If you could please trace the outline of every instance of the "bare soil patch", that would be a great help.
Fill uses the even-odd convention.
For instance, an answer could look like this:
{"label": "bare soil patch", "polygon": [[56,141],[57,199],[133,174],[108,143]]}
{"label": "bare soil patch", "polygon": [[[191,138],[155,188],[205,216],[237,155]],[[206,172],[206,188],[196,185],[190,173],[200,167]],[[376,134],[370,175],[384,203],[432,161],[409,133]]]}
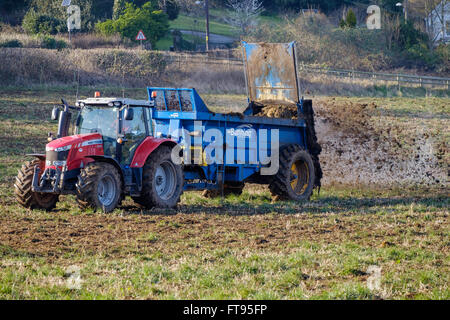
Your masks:
{"label": "bare soil patch", "polygon": [[421,122],[414,118],[408,121],[400,121],[384,114],[380,107],[375,103],[359,103],[348,100],[344,101],[333,98],[314,99],[314,109],[316,113],[316,130],[320,144],[323,149],[320,156],[320,160],[324,173],[324,183],[379,184],[433,185],[445,187],[448,182],[448,160],[444,156],[449,154],[448,142],[445,141],[445,132],[440,132],[438,128],[430,128],[427,123]]}

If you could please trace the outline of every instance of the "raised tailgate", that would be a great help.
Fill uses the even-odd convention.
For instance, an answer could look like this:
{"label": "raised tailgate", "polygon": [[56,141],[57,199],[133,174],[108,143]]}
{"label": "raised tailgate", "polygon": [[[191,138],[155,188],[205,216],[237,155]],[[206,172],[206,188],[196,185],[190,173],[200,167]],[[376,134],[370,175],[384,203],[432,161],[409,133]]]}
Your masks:
{"label": "raised tailgate", "polygon": [[250,43],[242,42],[247,83],[248,89],[248,94],[250,101],[266,104],[281,103],[286,103],[290,104],[299,102],[300,98],[297,77],[295,50],[295,42],[287,43]]}

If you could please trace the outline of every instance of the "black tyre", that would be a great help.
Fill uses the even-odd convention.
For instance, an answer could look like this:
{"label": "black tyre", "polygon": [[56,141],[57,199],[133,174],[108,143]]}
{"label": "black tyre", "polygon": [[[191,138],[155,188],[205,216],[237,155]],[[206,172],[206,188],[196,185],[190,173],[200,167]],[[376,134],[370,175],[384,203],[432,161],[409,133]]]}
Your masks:
{"label": "black tyre", "polygon": [[14,183],[16,199],[23,207],[30,209],[41,209],[49,211],[55,208],[59,198],[59,195],[50,193],[38,193],[32,191],[32,183],[34,174],[34,170],[35,166],[42,166],[41,160],[36,159],[31,161],[27,161],[21,168],[18,172],[15,183]]}
{"label": "black tyre", "polygon": [[104,162],[94,162],[89,164],[81,171],[78,182],[76,185],[77,199],[79,206],[84,209],[89,208],[96,210],[100,209],[104,212],[111,212],[119,205],[122,199],[122,180],[118,169],[112,164]]}
{"label": "black tyre", "polygon": [[[232,194],[237,196],[241,195],[245,186],[245,183],[241,182],[227,182],[229,183],[225,183],[223,193],[225,197]],[[221,190],[204,190],[202,194],[204,197],[208,198],[212,198],[221,196]]]}
{"label": "black tyre", "polygon": [[172,208],[176,206],[180,199],[183,189],[184,179],[182,167],[173,163],[171,159],[171,154],[172,148],[165,146],[161,146],[150,155],[145,164],[143,170],[143,189],[140,197],[133,197],[135,202],[147,208],[157,207],[160,208]]}
{"label": "black tyre", "polygon": [[297,145],[290,145],[280,151],[280,165],[279,170],[270,184],[269,188],[273,196],[277,197],[282,200],[291,200],[298,201],[309,200],[314,188],[315,176],[315,170],[312,158],[309,153],[304,150]]}

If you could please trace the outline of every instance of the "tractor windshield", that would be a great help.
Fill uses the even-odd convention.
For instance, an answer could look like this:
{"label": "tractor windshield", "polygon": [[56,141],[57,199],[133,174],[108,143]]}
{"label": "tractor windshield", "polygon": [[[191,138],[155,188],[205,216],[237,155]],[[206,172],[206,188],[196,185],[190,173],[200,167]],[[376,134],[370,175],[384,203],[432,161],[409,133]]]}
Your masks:
{"label": "tractor windshield", "polygon": [[91,133],[99,133],[103,136],[105,156],[106,155],[115,157],[116,142],[118,134],[118,114],[119,108],[92,106],[85,106],[81,110],[76,131],[78,134]]}
{"label": "tractor windshield", "polygon": [[101,135],[113,138],[117,138],[118,128],[118,108],[108,108],[87,106],[82,109],[80,116],[80,121],[78,127],[78,134],[89,133],[100,133]]}

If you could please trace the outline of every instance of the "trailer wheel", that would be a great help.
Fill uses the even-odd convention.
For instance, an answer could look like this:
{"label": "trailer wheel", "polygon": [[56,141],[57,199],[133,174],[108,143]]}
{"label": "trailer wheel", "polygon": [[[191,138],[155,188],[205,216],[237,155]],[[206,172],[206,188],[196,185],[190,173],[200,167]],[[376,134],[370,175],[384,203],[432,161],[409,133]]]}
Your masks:
{"label": "trailer wheel", "polygon": [[312,158],[309,153],[301,148],[297,145],[289,145],[289,146],[280,151],[280,167],[278,172],[269,186],[272,195],[282,200],[291,200],[298,201],[309,200],[314,188],[315,176],[315,171]]}
{"label": "trailer wheel", "polygon": [[59,195],[51,193],[38,193],[32,191],[32,183],[34,174],[34,170],[35,166],[41,166],[42,164],[40,160],[36,159],[31,161],[27,161],[21,168],[18,172],[15,183],[14,183],[16,199],[23,207],[30,209],[41,209],[49,211],[55,208],[59,198]]}
{"label": "trailer wheel", "polygon": [[161,146],[150,155],[145,164],[143,170],[143,185],[141,197],[133,197],[135,202],[147,208],[157,207],[162,208],[172,208],[176,206],[183,191],[184,177],[181,165],[177,165],[172,162],[171,157],[172,148],[165,146]]}
{"label": "trailer wheel", "polygon": [[88,164],[85,168],[81,170],[78,183],[76,184],[77,194],[77,200],[79,205],[82,209],[91,208],[95,210],[100,209],[105,213],[113,211],[120,203],[122,199],[122,182],[120,174],[115,166],[109,163],[103,162],[94,162]]}
{"label": "trailer wheel", "polygon": [[[245,186],[245,183],[241,182],[229,182],[224,185],[224,192],[223,192],[225,197],[232,194],[237,196],[241,195]],[[204,190],[202,194],[204,197],[208,198],[212,198],[221,196],[221,190],[213,189],[215,190]]]}

